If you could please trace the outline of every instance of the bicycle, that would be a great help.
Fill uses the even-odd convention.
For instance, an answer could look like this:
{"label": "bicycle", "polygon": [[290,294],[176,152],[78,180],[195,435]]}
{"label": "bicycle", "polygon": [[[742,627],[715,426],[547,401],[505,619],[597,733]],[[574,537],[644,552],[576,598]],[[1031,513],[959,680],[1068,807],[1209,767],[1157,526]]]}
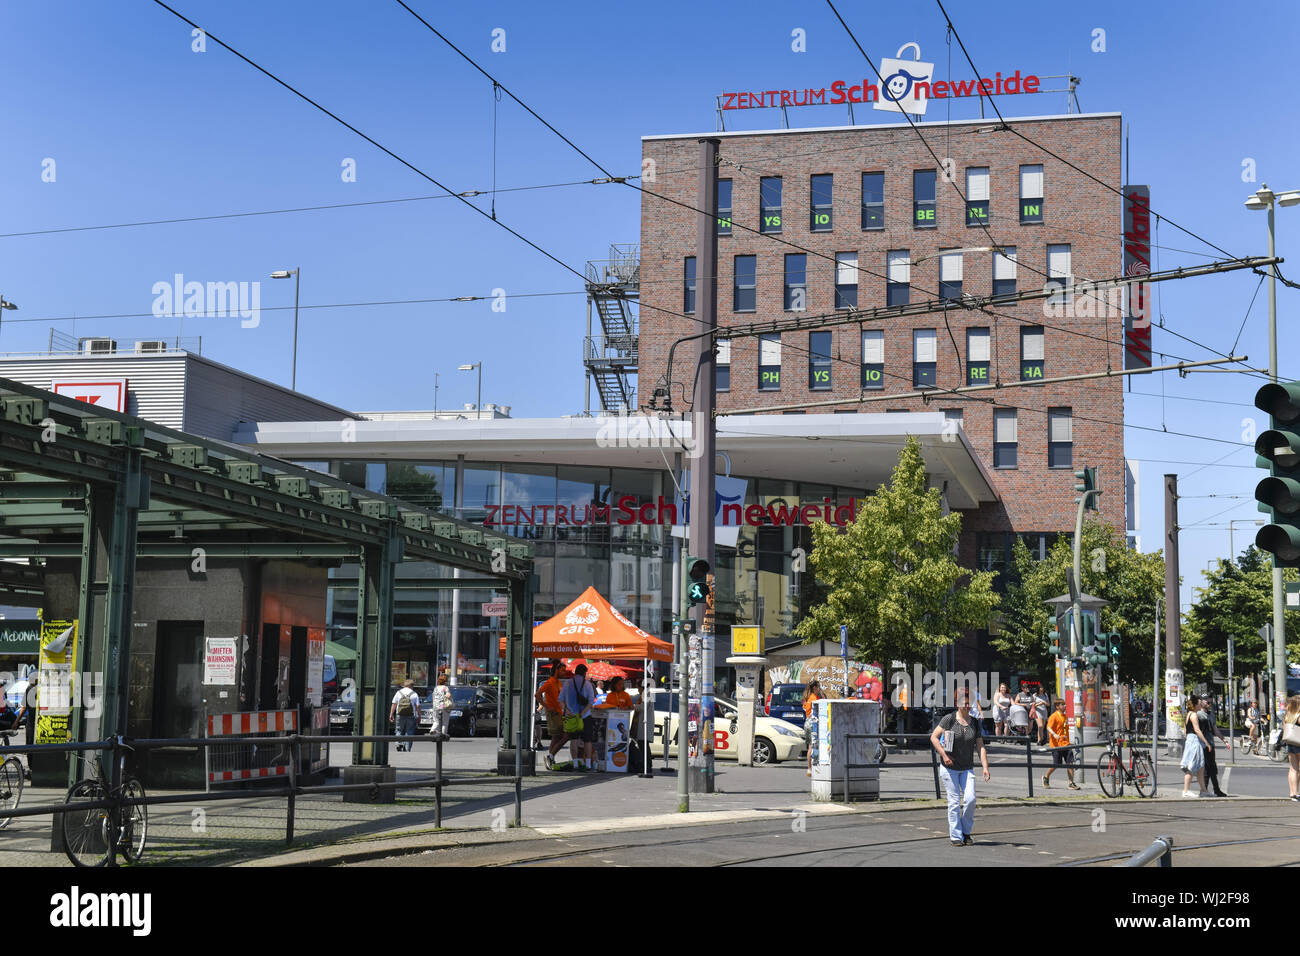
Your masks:
{"label": "bicycle", "polygon": [[[21,800],[27,772],[17,755],[8,755],[0,765],[0,829],[7,827],[12,820],[11,812],[17,808]],[[15,729],[0,732],[0,738],[4,738],[4,745],[9,745],[9,740],[19,732]]]}
{"label": "bicycle", "polygon": [[1141,797],[1151,797],[1154,792],[1154,779],[1149,758],[1146,754],[1138,750],[1130,743],[1128,765],[1124,761],[1124,741],[1129,735],[1122,733],[1108,734],[1108,747],[1101,755],[1098,762],[1098,779],[1102,791],[1107,797],[1116,798],[1122,794],[1125,783],[1133,784]]}
{"label": "bicycle", "polygon": [[[78,756],[95,769],[95,776],[82,779],[70,788],[65,799],[67,805],[82,802],[111,802],[109,807],[73,808],[60,813],[64,850],[70,861],[77,867],[101,867],[115,863],[116,851],[120,851],[128,863],[138,862],[144,851],[147,832],[147,811],[143,802],[146,792],[138,779],[126,774],[126,752],[133,750],[121,736],[105,741],[121,749],[118,768],[119,785],[114,788],[104,772],[104,760]],[[123,800],[132,802],[124,807]]]}

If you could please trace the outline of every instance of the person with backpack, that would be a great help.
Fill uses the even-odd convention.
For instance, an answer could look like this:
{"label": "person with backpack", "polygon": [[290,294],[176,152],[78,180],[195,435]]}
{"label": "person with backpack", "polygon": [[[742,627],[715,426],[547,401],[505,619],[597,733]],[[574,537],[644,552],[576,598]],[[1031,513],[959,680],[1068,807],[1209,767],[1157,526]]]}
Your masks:
{"label": "person with backpack", "polygon": [[453,705],[453,700],[446,673],[438,675],[438,682],[430,695],[432,711],[432,725],[428,734],[438,740],[446,741],[450,739],[449,730],[450,715]]}
{"label": "person with backpack", "polygon": [[[413,679],[407,679],[394,696],[390,708],[389,720],[396,723],[395,733],[399,736],[414,737],[417,731],[420,702],[419,697],[412,688],[414,684]],[[405,745],[399,742],[395,748],[399,752],[412,750],[410,743]]]}
{"label": "person with backpack", "polygon": [[[581,773],[595,769],[595,723],[589,717],[596,695],[596,688],[587,678],[587,665],[578,664],[571,679],[564,681],[559,699],[564,710],[563,730],[568,736],[574,768]],[[554,769],[569,769],[562,765],[557,765]]]}

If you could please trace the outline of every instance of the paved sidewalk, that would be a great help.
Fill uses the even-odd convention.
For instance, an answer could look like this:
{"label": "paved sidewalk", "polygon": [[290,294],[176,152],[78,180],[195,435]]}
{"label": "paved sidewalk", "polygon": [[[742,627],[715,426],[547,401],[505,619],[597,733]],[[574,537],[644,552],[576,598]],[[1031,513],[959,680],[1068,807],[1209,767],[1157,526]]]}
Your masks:
{"label": "paved sidewalk", "polygon": [[[294,845],[285,848],[286,800],[258,798],[205,803],[193,801],[149,807],[149,840],[143,865],[315,865],[451,846],[459,847],[558,836],[765,820],[798,811],[814,816],[883,811],[895,807],[939,807],[927,751],[890,752],[882,776],[882,802],[844,805],[813,802],[801,763],[747,769],[719,760],[715,793],[692,795],[688,815],[677,811],[676,776],[662,773],[662,759],[649,780],[634,775],[557,773],[540,770],[523,783],[523,828],[513,828],[514,785],[485,769],[495,766],[496,740],[453,740],[444,749],[444,771],[454,782],[444,792],[443,831],[435,829],[433,792],[416,789],[399,791],[396,804],[344,803],[339,793],[299,797],[296,802]],[[1050,790],[1041,786],[1049,755],[1034,753],[1034,800],[1027,800],[1029,777],[1022,748],[997,747],[992,750],[992,781],[978,783],[981,805],[1085,802],[1091,805],[1121,805],[1137,799],[1129,791],[1118,801],[1106,801],[1098,789],[1095,767],[1077,775],[1083,789],[1068,791],[1064,771],[1055,772]],[[16,819],[0,835],[0,866],[65,866],[65,856],[51,851],[51,816]],[[1286,796],[1285,766],[1243,757],[1230,775],[1230,792],[1275,797]],[[431,774],[434,750],[428,747],[389,755],[401,781]],[[1162,760],[1160,801],[1181,799],[1181,778],[1174,760]],[[23,807],[61,801],[62,791],[29,788],[23,797]],[[333,745],[330,758],[335,767],[350,762],[350,747]],[[1244,801],[1240,799],[1217,801],[1228,807]]]}

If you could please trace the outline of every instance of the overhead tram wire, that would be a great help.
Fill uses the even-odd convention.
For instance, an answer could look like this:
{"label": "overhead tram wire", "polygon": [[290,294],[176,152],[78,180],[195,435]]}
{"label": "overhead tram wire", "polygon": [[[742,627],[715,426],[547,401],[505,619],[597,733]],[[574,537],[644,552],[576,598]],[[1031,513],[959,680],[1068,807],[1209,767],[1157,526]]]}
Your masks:
{"label": "overhead tram wire", "polygon": [[[1114,193],[1123,199],[1123,192],[1061,157],[1009,125],[1000,113],[992,94],[984,94],[981,88],[981,97],[986,96],[1004,128],[1012,132],[1021,139],[1032,145]],[[948,26],[953,32],[972,70],[976,74],[977,88],[983,83],[983,78],[973,61],[941,0],[935,0]],[[1167,217],[1157,215],[1153,210],[1152,215],[1165,221],[1190,237],[1194,238],[1230,258],[1239,258],[1220,246]],[[845,30],[849,29],[845,23]]]}
{"label": "overhead tram wire", "polygon": [[[643,185],[639,186],[629,182],[627,178],[620,179],[612,176],[609,170],[592,157],[529,106],[497,78],[487,71],[472,58],[457,46],[416,12],[402,0],[395,1],[465,60],[469,63],[481,74],[502,90],[531,115],[585,159],[607,176],[619,181],[633,189],[664,201],[668,201],[701,215],[709,215],[709,213],[687,204],[647,189]],[[771,239],[776,239],[784,244],[791,246],[807,254],[812,254],[831,262],[836,261],[832,257],[781,239],[775,235],[760,233],[741,224],[740,228],[758,235],[765,235]],[[1073,334],[1085,334],[1073,329],[1059,326],[1048,326],[1040,322],[1031,323],[1017,316],[1003,315],[1005,317],[1024,324],[1035,324],[1053,328]],[[648,308],[679,317],[684,317],[682,313],[678,313],[648,304],[643,301],[639,303],[642,308]],[[984,229],[992,245],[1002,248],[993,238],[986,225]],[[887,278],[882,274],[867,269],[860,270],[880,278]],[[1224,353],[1217,352],[1201,343],[1194,343],[1214,353],[1222,356]],[[1109,338],[1095,337],[1110,344],[1123,344],[1113,342]],[[922,136],[922,141],[934,157],[933,149],[931,149]],[[980,309],[987,314],[996,315],[999,314],[987,309]],[[1030,266],[1031,270],[1038,271],[1050,280],[1050,276]],[[669,369],[669,388],[671,388],[671,369]],[[854,43],[858,44],[850,29],[850,36],[854,38]],[[940,164],[936,155],[936,163]],[[160,4],[161,0],[154,0]],[[909,125],[912,121],[908,117]],[[959,188],[957,195],[961,195]],[[960,353],[957,354],[960,362]],[[844,28],[848,30],[847,23]],[[840,15],[836,11],[837,18]],[[872,62],[867,58],[869,64]],[[862,51],[865,58],[865,51]],[[737,224],[733,221],[733,226]]]}
{"label": "overhead tram wire", "polygon": [[[981,98],[987,97],[1004,129],[1010,130],[1023,140],[1035,146],[1118,195],[1123,196],[1122,190],[1118,190],[1047,149],[1008,125],[990,94],[985,94],[981,88]],[[833,0],[825,0],[845,30],[851,40],[878,78],[883,84],[883,78],[852,30],[836,8]],[[976,77],[978,89],[983,79],[970,57],[958,32],[943,7],[941,0],[937,0],[946,20]],[[943,164],[915,123],[905,111],[899,111],[935,161],[937,167],[943,168]],[[1171,225],[1232,259],[1241,260],[1216,244],[1166,218]],[[992,246],[1003,247],[993,237],[987,225],[979,223]],[[1226,354],[1176,333],[1172,333],[1221,356]],[[949,182],[961,200],[965,203],[965,197],[954,179]],[[1054,278],[1030,265],[1030,269],[1046,277],[1050,282]]]}
{"label": "overhead tram wire", "polygon": [[460,197],[471,198],[478,196],[586,185],[605,185],[609,180],[592,179],[584,180],[484,190],[467,190],[457,194],[441,194],[274,209],[222,214],[182,217],[23,231],[0,234],[0,239],[95,231],[146,226],[177,224],[338,209],[398,204]]}

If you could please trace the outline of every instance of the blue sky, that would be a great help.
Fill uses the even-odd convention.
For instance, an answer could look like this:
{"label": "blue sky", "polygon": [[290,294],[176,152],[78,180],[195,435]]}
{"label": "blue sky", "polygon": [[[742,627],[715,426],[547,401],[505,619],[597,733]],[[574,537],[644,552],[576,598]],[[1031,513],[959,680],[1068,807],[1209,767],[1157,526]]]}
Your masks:
{"label": "blue sky", "polygon": [[[578,279],[454,200],[445,199],[172,225],[0,238],[0,293],[21,307],[4,315],[0,351],[43,349],[51,327],[72,335],[105,334],[124,340],[202,335],[205,355],[288,384],[292,317],[292,283],[266,279],[273,269],[302,267],[302,306],[508,293],[504,314],[481,302],[302,310],[299,388],[347,408],[432,407],[437,372],[443,408],[474,401],[475,376],[455,366],[482,360],[484,400],[511,404],[516,415],[545,416],[581,412],[585,391],[579,355],[586,311]],[[189,27],[149,0],[54,0],[1,6],[4,139],[2,233],[433,195],[436,188],[217,46],[193,53]],[[1209,2],[1058,6],[1026,17],[1024,4],[953,2],[946,5],[979,69],[1078,74],[1084,111],[1122,111],[1132,129],[1132,181],[1151,184],[1153,208],[1239,255],[1263,253],[1266,218],[1241,206],[1259,182],[1243,182],[1243,161],[1274,188],[1300,188],[1296,127],[1285,106],[1297,15],[1293,3],[1257,3],[1248,17],[1225,17]],[[743,4],[442,4],[419,0],[413,7],[618,176],[639,172],[640,135],[713,130],[713,96],[722,90],[822,86],[830,75],[865,75],[865,64],[825,4]],[[176,9],[455,190],[490,189],[493,181],[492,85],[395,3],[174,0]],[[1163,473],[1181,474],[1184,602],[1208,560],[1228,552],[1228,527],[1197,523],[1236,520],[1238,548],[1253,535],[1253,452],[1239,446],[1258,380],[1233,373],[1135,379],[1127,423],[1196,437],[1127,430],[1127,454],[1141,460],[1143,548],[1160,546]],[[499,194],[497,216],[575,268],[639,234],[639,196],[626,186],[582,185]],[[1232,345],[1259,278],[1242,273],[1163,285],[1157,305],[1169,328],[1223,352]],[[585,180],[601,174],[506,98],[497,111],[496,183],[502,188]],[[262,324],[245,330],[236,319],[53,319],[151,312],[154,284],[179,274],[200,281],[261,281]],[[845,3],[839,9],[874,59],[914,39],[942,77],[947,68],[944,24],[937,5]],[[1159,231],[1161,267],[1203,262],[1210,249],[1165,223]],[[1300,292],[1279,288],[1281,374],[1300,377],[1292,319]],[[1262,367],[1267,361],[1265,295],[1262,290],[1237,347]],[[1003,99],[1008,116],[1062,112],[1063,94]],[[1300,252],[1300,207],[1278,210],[1279,253]],[[1157,329],[1156,348],[1197,359],[1212,353]],[[838,107],[794,111],[796,126],[842,123]],[[744,129],[776,125],[775,112],[737,120]],[[953,106],[953,118],[979,115],[975,101]],[[806,30],[807,53],[791,51],[794,29]],[[345,159],[356,160],[356,183],[340,177]],[[505,30],[505,52],[491,52],[494,29]],[[954,43],[953,76],[970,76]],[[1105,52],[1092,52],[1096,29],[1105,30]],[[860,108],[858,122],[877,123],[882,114]],[[44,160],[54,159],[54,182],[41,180]]]}

